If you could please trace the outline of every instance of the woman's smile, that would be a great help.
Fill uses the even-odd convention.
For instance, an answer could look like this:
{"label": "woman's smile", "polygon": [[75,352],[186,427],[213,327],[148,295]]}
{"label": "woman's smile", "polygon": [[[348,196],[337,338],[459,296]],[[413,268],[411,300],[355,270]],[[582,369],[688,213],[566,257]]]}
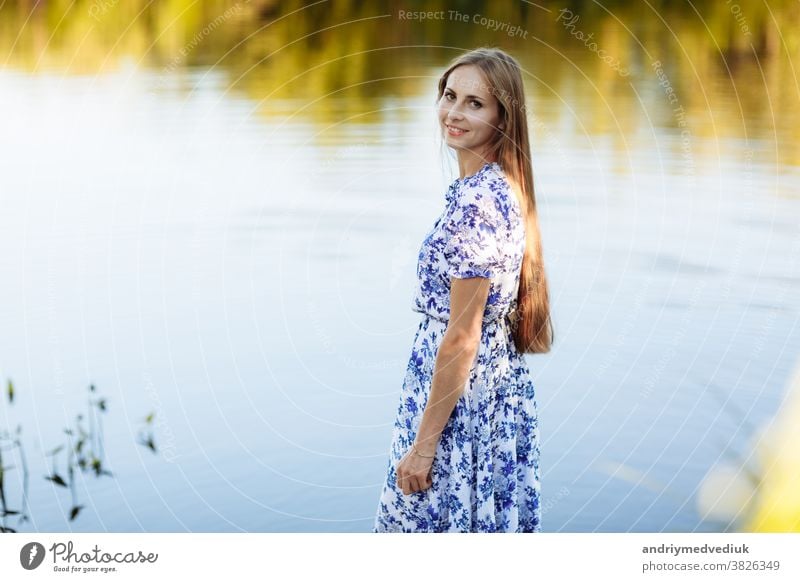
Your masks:
{"label": "woman's smile", "polygon": [[449,125],[446,125],[449,134],[453,136],[459,136],[464,134],[464,133],[469,130],[466,130]]}

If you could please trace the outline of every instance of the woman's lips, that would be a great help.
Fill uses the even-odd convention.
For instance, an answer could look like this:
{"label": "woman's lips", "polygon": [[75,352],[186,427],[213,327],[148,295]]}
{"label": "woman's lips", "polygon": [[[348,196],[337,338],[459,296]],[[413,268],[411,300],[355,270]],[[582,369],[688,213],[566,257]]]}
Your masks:
{"label": "woman's lips", "polygon": [[458,128],[448,125],[446,125],[449,134],[453,136],[458,136],[462,135],[468,131],[463,129]]}

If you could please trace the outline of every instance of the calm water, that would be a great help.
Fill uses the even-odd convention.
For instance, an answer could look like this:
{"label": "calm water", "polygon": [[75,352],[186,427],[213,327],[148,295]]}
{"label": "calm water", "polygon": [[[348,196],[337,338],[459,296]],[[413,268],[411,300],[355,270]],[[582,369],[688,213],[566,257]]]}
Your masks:
{"label": "calm water", "polygon": [[[440,212],[453,170],[437,144],[433,102],[437,75],[459,48],[498,43],[518,55],[526,69],[537,193],[557,338],[552,354],[529,356],[541,411],[544,524],[545,531],[646,531],[715,529],[694,507],[698,484],[727,446],[747,452],[751,425],[759,426],[776,413],[800,349],[798,325],[800,180],[796,83],[788,50],[752,52],[724,6],[703,17],[733,29],[710,40],[697,14],[674,14],[668,29],[654,13],[638,22],[623,7],[610,14],[587,11],[574,27],[594,35],[632,71],[623,78],[556,20],[560,5],[544,3],[547,18],[507,10],[494,16],[524,25],[529,37],[512,39],[476,24],[400,23],[391,10],[323,12],[260,29],[283,12],[259,17],[248,9],[203,35],[185,60],[170,60],[226,8],[210,3],[187,28],[158,37],[158,19],[122,35],[123,12],[89,18],[90,2],[68,15],[57,32],[12,3],[0,12],[0,194],[1,302],[0,380],[14,379],[15,405],[0,404],[0,428],[22,426],[30,472],[31,531],[369,531],[385,472],[395,406],[419,315],[410,310],[418,245]],[[42,455],[62,441],[63,429],[83,407],[89,382],[109,400],[103,433],[113,478],[81,478],[77,495],[86,509],[71,523],[69,492],[42,479],[51,462]],[[134,441],[144,415],[156,411],[156,456]],[[6,474],[10,505],[18,505],[20,473]],[[291,46],[291,41],[327,26],[336,27]],[[470,14],[493,14],[479,2]]]}

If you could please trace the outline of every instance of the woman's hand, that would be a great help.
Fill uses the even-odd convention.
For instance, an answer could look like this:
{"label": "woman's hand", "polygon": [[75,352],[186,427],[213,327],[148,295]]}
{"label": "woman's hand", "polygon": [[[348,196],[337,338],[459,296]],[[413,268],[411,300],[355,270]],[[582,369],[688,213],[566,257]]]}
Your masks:
{"label": "woman's hand", "polygon": [[433,458],[423,458],[415,453],[412,446],[398,463],[396,467],[397,481],[398,486],[402,489],[403,494],[406,495],[429,488],[432,484],[431,473]]}

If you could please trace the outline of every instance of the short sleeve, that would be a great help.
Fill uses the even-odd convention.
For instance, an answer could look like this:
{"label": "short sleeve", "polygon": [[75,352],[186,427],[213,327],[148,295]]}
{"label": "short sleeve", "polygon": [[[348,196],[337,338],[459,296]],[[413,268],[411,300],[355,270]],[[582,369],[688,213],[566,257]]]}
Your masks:
{"label": "short sleeve", "polygon": [[468,188],[461,193],[448,225],[450,233],[444,250],[448,274],[456,278],[468,278],[477,277],[492,278],[502,270],[500,238],[504,222],[501,214],[496,206],[493,193],[489,188],[477,186]]}

